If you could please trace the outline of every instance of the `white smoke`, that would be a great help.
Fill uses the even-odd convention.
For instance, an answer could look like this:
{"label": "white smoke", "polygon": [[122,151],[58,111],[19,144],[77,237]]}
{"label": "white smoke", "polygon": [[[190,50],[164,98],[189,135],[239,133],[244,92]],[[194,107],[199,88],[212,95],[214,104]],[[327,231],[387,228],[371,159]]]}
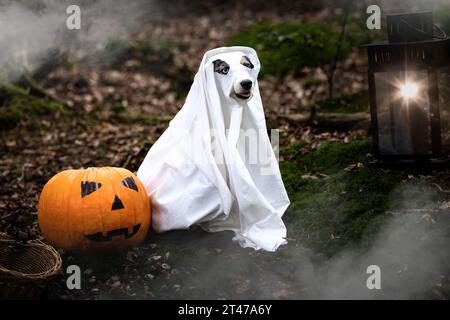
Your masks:
{"label": "white smoke", "polygon": [[[22,1],[0,0],[0,49],[2,53],[0,57],[0,69],[16,72],[13,76],[20,75],[21,69],[39,64],[48,54],[50,50],[71,50],[80,55],[99,48],[109,40],[115,38],[128,36],[140,28],[142,20],[160,13],[157,1],[126,1],[114,0],[80,1],[75,2],[64,0],[30,0]],[[72,4],[77,4],[81,10],[81,30],[67,30],[66,21],[69,16],[66,12],[67,7]]]}
{"label": "white smoke", "polygon": [[[216,258],[210,257],[205,265],[196,267],[196,273],[184,277],[178,282],[183,288],[196,287],[197,291],[185,293],[181,298],[210,298],[287,299],[414,299],[441,298],[436,291],[447,279],[450,265],[450,239],[448,233],[448,221],[435,221],[428,210],[408,207],[396,208],[394,217],[380,226],[380,230],[374,238],[370,236],[367,241],[363,240],[355,248],[342,250],[330,258],[306,248],[302,243],[292,241],[275,253],[261,253],[248,255],[240,249],[232,248],[237,245],[220,239],[226,239],[228,235],[204,235],[204,239],[187,245],[202,247],[213,242],[225,252]],[[367,273],[367,268],[372,265],[379,266],[381,273],[381,289],[368,289],[366,280],[372,275]],[[395,201],[403,197],[415,187],[410,187],[395,191]],[[193,259],[188,256],[187,261],[177,260],[177,265],[190,265]],[[431,195],[422,192],[422,199],[432,202]],[[176,236],[186,245],[181,233]],[[226,257],[236,255],[238,251],[240,256],[230,259]],[[449,214],[445,211],[438,214],[444,217]],[[291,211],[286,214],[296,214]]]}

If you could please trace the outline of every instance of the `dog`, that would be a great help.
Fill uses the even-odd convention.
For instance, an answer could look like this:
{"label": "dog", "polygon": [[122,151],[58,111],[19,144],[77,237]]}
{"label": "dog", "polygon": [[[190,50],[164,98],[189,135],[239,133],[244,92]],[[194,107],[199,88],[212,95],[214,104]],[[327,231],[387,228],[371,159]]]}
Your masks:
{"label": "dog", "polygon": [[[232,81],[231,90],[228,94],[237,99],[245,101],[251,98],[255,80],[255,74],[251,72],[254,68],[254,65],[251,61],[248,56],[242,55],[239,60],[235,59],[230,59],[233,61],[226,61],[219,59],[213,61],[214,68],[214,72],[221,76],[231,77]],[[228,92],[224,92],[225,96]]]}
{"label": "dog", "polygon": [[[262,103],[259,91],[257,78],[261,65],[255,50],[248,47],[224,47],[211,50],[205,53],[183,107],[170,123],[169,127],[152,147],[138,170],[138,177],[144,184],[152,203],[152,225],[155,231],[162,232],[177,229],[186,229],[199,224],[204,230],[212,232],[230,230],[235,233],[234,240],[244,247],[274,251],[281,245],[286,243],[286,229],[281,217],[289,204],[289,200],[283,184],[267,131]],[[260,157],[254,163],[250,161],[249,153]]]}

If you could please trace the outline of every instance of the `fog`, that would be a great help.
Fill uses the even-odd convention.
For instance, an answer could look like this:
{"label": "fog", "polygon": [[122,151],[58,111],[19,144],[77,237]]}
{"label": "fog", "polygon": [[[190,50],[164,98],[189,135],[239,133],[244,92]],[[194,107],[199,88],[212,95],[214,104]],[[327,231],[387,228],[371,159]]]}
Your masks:
{"label": "fog", "polygon": [[[236,244],[229,241],[230,235],[215,238],[205,234],[202,243],[190,241],[186,234],[182,232],[176,234],[180,243],[186,244],[201,248],[205,245],[220,248],[226,247],[223,254],[215,258],[210,257],[204,265],[200,263],[201,256],[176,259],[179,266],[195,264],[195,272],[179,279],[177,283],[183,288],[196,287],[195,293],[188,292],[181,294],[181,298],[190,298],[191,294],[198,298],[226,298],[271,299],[275,298],[300,299],[413,299],[442,298],[436,290],[446,281],[450,266],[450,246],[448,210],[439,211],[405,208],[395,208],[387,222],[381,225],[375,236],[362,241],[358,246],[341,250],[330,258],[311,249],[307,249],[305,244],[293,239],[275,253],[264,253],[260,255],[237,253]],[[380,268],[380,289],[368,289],[367,282],[372,273],[367,273],[368,267],[374,265]],[[412,192],[410,187],[395,193],[397,197],[407,196],[406,192]],[[431,195],[423,194],[423,200],[429,197],[431,202]],[[286,215],[296,215],[295,211],[288,211]],[[217,292],[217,296],[203,292]],[[288,237],[295,236],[288,233]]]}
{"label": "fog", "polygon": [[96,0],[92,1],[84,0],[75,2],[81,7],[81,30],[69,30],[66,26],[66,20],[71,15],[66,13],[66,9],[73,2],[65,0],[42,0],[28,1],[0,0],[0,49],[2,53],[0,57],[0,66],[7,71],[11,81],[20,74],[24,68],[32,68],[44,60],[52,50],[70,51],[80,57],[99,49],[109,40],[131,35],[134,31],[139,30],[141,19],[147,19],[152,16],[158,15],[160,11],[157,2],[152,0],[144,1]]}

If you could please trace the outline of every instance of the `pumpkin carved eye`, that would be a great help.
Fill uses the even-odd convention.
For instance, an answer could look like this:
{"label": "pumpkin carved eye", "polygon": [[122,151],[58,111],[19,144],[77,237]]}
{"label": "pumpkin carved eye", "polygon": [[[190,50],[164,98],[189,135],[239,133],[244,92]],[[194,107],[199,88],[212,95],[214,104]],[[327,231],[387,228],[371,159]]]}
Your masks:
{"label": "pumpkin carved eye", "polygon": [[137,186],[133,178],[131,177],[125,178],[127,179],[122,180],[122,184],[126,187],[132,189],[136,191],[139,191]]}
{"label": "pumpkin carved eye", "polygon": [[95,182],[87,181],[82,181],[81,184],[81,197],[84,197],[94,192],[99,189],[102,185],[103,184]]}

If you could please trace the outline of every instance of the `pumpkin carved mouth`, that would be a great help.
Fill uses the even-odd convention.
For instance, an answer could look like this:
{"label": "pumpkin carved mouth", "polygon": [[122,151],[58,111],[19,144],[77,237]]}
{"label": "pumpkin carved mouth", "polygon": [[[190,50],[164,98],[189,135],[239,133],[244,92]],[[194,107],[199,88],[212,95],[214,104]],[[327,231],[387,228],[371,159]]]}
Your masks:
{"label": "pumpkin carved mouth", "polygon": [[123,235],[125,235],[125,239],[128,239],[134,236],[139,230],[141,226],[140,222],[139,224],[133,226],[133,231],[129,234],[128,233],[128,228],[125,228],[115,229],[107,232],[106,236],[104,236],[102,232],[98,232],[93,234],[87,235],[85,235],[85,237],[92,241],[102,242],[111,241],[113,237]]}

